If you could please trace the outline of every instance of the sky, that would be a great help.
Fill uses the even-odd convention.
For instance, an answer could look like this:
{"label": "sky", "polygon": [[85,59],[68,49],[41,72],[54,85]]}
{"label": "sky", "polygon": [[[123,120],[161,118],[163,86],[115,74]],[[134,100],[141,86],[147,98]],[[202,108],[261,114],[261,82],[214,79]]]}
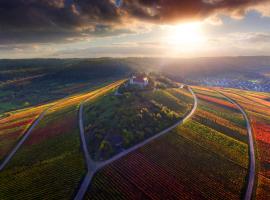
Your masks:
{"label": "sky", "polygon": [[103,57],[206,57],[229,56],[252,56],[265,55],[270,56],[270,0],[167,0],[0,0],[0,58],[68,58]]}

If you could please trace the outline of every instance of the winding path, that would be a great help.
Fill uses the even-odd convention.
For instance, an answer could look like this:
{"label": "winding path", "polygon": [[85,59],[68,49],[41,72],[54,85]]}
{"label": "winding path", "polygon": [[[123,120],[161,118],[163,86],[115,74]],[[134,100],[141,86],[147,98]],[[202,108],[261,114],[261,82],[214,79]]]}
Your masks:
{"label": "winding path", "polygon": [[43,118],[46,113],[51,107],[51,106],[47,108],[38,116],[38,117],[27,130],[26,132],[16,145],[5,158],[1,164],[0,167],[0,171],[2,171],[6,166],[15,154],[25,141],[30,135],[31,134],[33,130]]}
{"label": "winding path", "polygon": [[[55,103],[49,103],[50,107],[49,105],[44,111],[40,113],[38,117],[31,125],[26,131],[22,137],[19,141],[15,146],[4,159],[0,165],[0,172],[3,170],[13,157],[18,150],[23,144],[31,134],[34,128],[36,127],[46,114],[48,110],[52,109],[52,108],[60,103],[64,102],[64,101],[69,99],[76,98],[76,96],[72,95],[70,95],[62,99],[55,101]],[[89,99],[91,97],[95,96],[99,91],[99,89],[98,89],[92,92],[86,93],[85,94],[85,95],[89,95],[85,97],[83,101],[85,101],[85,99]],[[101,89],[113,87],[110,85],[108,85],[103,88],[100,88]],[[120,84],[121,82],[121,81],[120,82],[116,82],[113,84]]]}
{"label": "winding path", "polygon": [[36,127],[46,114],[48,110],[49,110],[59,103],[60,102],[64,101],[64,100],[69,98],[73,96],[67,96],[59,101],[55,101],[57,102],[49,106],[42,112],[41,113],[38,117],[31,125],[26,131],[23,135],[22,137],[16,145],[5,158],[2,162],[0,166],[0,173],[3,170],[13,157],[18,150],[23,144],[31,134],[34,128]]}
{"label": "winding path", "polygon": [[253,189],[255,184],[255,178],[256,172],[255,165],[256,167],[255,158],[254,143],[252,129],[250,124],[249,119],[246,113],[242,107],[237,102],[230,98],[226,95],[221,92],[217,91],[220,94],[225,97],[225,98],[236,106],[237,106],[243,115],[246,121],[249,140],[249,157],[250,155],[249,164],[249,171],[248,184],[245,193],[244,200],[251,200],[252,198]]}
{"label": "winding path", "polygon": [[92,160],[90,157],[85,137],[83,119],[83,106],[85,101],[80,104],[79,113],[79,122],[81,141],[88,172],[87,173],[84,178],[76,195],[74,199],[75,200],[82,200],[89,186],[92,179],[96,172],[105,166],[111,163],[132,152],[161,136],[167,133],[183,123],[187,120],[193,115],[197,108],[198,102],[196,95],[190,87],[188,87],[188,89],[192,95],[194,99],[194,104],[192,109],[190,113],[173,125],[153,136],[134,146],[120,153],[105,161],[97,162]]}

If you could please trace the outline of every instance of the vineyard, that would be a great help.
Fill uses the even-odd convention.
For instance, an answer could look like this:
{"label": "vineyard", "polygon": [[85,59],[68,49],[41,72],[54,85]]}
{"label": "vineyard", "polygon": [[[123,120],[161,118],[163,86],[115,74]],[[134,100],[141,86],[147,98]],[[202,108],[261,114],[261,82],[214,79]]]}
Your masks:
{"label": "vineyard", "polygon": [[[249,149],[246,122],[238,107],[226,99],[226,96],[238,102],[248,115],[254,135],[256,155],[256,177],[253,197],[259,200],[270,199],[270,119],[269,94],[233,89],[209,88],[194,86],[193,90],[198,99],[198,105],[195,112],[189,120],[167,133],[124,156],[104,166],[98,170],[93,166],[94,175],[85,195],[85,199],[110,199],[114,200],[123,199],[223,199],[227,200],[243,199],[248,184],[249,166]],[[0,116],[0,162],[6,157],[38,118],[44,114],[29,136],[0,174],[0,199],[6,200],[23,199],[73,199],[82,185],[82,181],[87,172],[85,160],[82,150],[78,121],[78,108],[84,102],[83,117],[87,143],[90,156],[97,165],[137,144],[170,126],[188,114],[192,108],[194,100],[192,94],[185,88],[175,88],[157,89],[119,96],[114,95],[116,88],[125,81],[121,80],[92,91],[71,96],[46,104],[21,110],[5,113]],[[116,148],[114,153],[105,155],[100,154],[99,149],[111,147]],[[101,142],[95,146],[95,139],[90,134],[101,138]],[[121,135],[123,144],[118,142]]]}
{"label": "vineyard", "polygon": [[79,134],[77,113],[79,104],[84,100],[97,97],[103,95],[123,82],[119,81],[95,91],[70,97],[56,102],[46,113],[44,117],[37,126],[23,145],[15,155],[4,171],[0,175],[0,199],[34,199],[38,197],[46,197],[48,199],[70,199],[73,195],[81,180],[86,172],[83,155],[80,149],[80,138]]}
{"label": "vineyard", "polygon": [[191,103],[192,101],[192,97],[188,96],[189,95],[187,91],[188,90],[180,89],[168,89],[164,90],[157,90],[152,93],[148,93],[144,95],[152,101],[154,100],[157,104],[161,105],[175,112],[178,116],[179,117],[183,116],[187,111],[191,109],[191,105],[187,105]]}
{"label": "vineyard", "polygon": [[[106,199],[115,197],[115,199],[220,199],[238,199],[242,197],[245,187],[245,179],[247,175],[248,158],[247,135],[244,127],[245,123],[243,117],[234,105],[224,99],[216,93],[209,90],[204,90],[196,88],[195,92],[205,93],[199,101],[199,107],[194,117],[186,123],[138,150],[107,166],[98,172],[94,178],[85,197],[87,199]],[[206,93],[212,93],[207,97]]]}
{"label": "vineyard", "polygon": [[249,116],[254,134],[254,138],[256,142],[257,152],[257,173],[258,171],[257,181],[258,181],[256,193],[256,198],[261,199],[269,199],[270,197],[270,151],[269,153],[270,145],[270,110],[268,98],[269,98],[269,94],[261,93],[250,92],[246,91],[241,93],[243,95],[237,95],[237,90],[231,89],[227,89],[223,91],[225,94],[238,102],[247,112]]}
{"label": "vineyard", "polygon": [[0,118],[0,162],[15,145],[17,142],[24,134],[37,118],[49,105],[44,105],[46,106],[40,106],[14,112],[5,113],[3,118]]}

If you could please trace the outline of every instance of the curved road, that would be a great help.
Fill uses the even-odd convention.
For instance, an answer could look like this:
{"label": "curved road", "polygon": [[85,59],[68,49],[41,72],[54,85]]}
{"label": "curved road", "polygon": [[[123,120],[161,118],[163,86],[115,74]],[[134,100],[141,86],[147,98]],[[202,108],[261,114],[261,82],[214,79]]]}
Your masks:
{"label": "curved road", "polygon": [[[23,135],[21,139],[19,141],[15,146],[5,158],[1,164],[0,167],[0,173],[3,170],[13,157],[18,150],[20,148],[30,135],[35,127],[36,127],[43,118],[47,112],[49,110],[54,107],[57,103],[59,101],[55,101],[57,102],[52,104],[51,103],[47,104],[50,105],[44,111],[40,113],[38,117],[31,125],[26,131]],[[71,97],[73,96],[68,96],[60,100],[60,102]]]}
{"label": "curved road", "polygon": [[107,165],[134,151],[148,143],[172,130],[178,126],[182,124],[192,116],[196,110],[198,102],[196,95],[194,93],[190,87],[188,87],[188,89],[192,95],[194,99],[194,104],[192,109],[190,113],[182,119],[173,125],[155,135],[140,143],[116,155],[110,159],[105,161],[99,162],[94,161],[90,158],[88,149],[87,144],[85,138],[84,128],[83,121],[83,104],[84,102],[81,103],[79,110],[79,123],[80,131],[82,146],[84,153],[85,158],[88,172],[85,176],[75,197],[74,200],[82,200],[94,175],[97,171],[106,165]]}
{"label": "curved road", "polygon": [[225,98],[236,106],[237,106],[243,115],[246,121],[248,134],[249,140],[249,154],[250,158],[249,163],[249,170],[248,185],[246,190],[245,193],[244,199],[247,200],[251,200],[255,181],[255,177],[256,173],[255,167],[256,165],[255,160],[254,143],[252,129],[250,124],[249,119],[246,113],[242,107],[235,101],[230,98],[221,92],[217,91],[220,94],[225,97]]}
{"label": "curved road", "polygon": [[[16,145],[4,159],[2,163],[0,165],[0,172],[3,170],[13,157],[18,150],[20,148],[30,135],[35,127],[36,127],[43,118],[44,116],[47,112],[49,110],[55,106],[59,103],[60,103],[71,98],[74,98],[74,95],[70,95],[62,99],[55,101],[55,103],[49,103],[50,107],[49,105],[44,111],[40,113],[38,117],[31,125],[26,131],[22,137]],[[85,102],[85,99],[88,99],[96,94],[95,91],[93,93],[89,92],[89,94],[90,96],[85,97],[84,100]],[[107,87],[106,85],[105,87]]]}

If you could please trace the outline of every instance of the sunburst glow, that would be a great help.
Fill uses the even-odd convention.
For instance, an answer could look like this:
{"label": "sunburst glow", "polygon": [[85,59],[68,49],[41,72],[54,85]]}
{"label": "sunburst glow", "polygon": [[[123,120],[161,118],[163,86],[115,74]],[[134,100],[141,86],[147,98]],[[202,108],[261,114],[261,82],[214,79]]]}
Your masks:
{"label": "sunburst glow", "polygon": [[205,40],[205,39],[202,28],[202,24],[200,23],[188,23],[184,24],[180,24],[175,26],[171,26],[167,27],[167,32],[165,38],[165,42],[172,47],[179,49],[180,49],[184,48],[189,50],[197,48],[202,45]]}

